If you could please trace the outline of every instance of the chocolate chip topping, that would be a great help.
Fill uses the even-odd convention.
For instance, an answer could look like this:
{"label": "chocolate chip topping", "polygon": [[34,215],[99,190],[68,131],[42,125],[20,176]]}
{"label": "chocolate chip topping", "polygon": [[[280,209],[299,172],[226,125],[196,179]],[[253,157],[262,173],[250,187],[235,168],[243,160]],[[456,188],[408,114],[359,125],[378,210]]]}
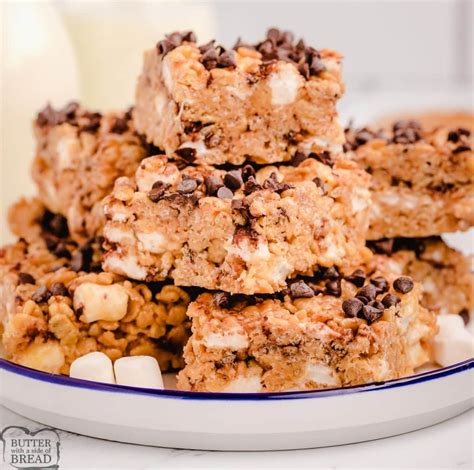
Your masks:
{"label": "chocolate chip topping", "polygon": [[166,192],[168,185],[167,185],[160,181],[156,181],[153,185],[151,190],[148,193],[148,197],[151,201],[155,203],[162,199]]}
{"label": "chocolate chip topping", "polygon": [[40,127],[53,126],[59,125],[67,122],[71,122],[75,120],[76,114],[79,108],[79,104],[76,102],[71,102],[61,109],[56,110],[48,103],[46,107],[38,113],[36,120],[36,124]]}
{"label": "chocolate chip topping", "polygon": [[254,176],[249,176],[244,186],[243,190],[245,195],[248,195],[256,191],[258,191],[262,189],[262,188],[257,182],[257,181]]}
{"label": "chocolate chip topping", "polygon": [[394,239],[383,239],[381,240],[368,242],[367,245],[376,253],[388,255],[390,255],[393,253],[394,243]]}
{"label": "chocolate chip topping", "polygon": [[325,195],[326,193],[326,189],[324,183],[321,178],[317,177],[316,177],[312,180],[314,184],[322,190]]}
{"label": "chocolate chip topping", "polygon": [[212,175],[205,178],[204,182],[207,194],[210,196],[214,196],[217,192],[219,188],[220,188],[224,185],[223,184],[220,178]]}
{"label": "chocolate chip topping", "polygon": [[276,28],[272,28],[267,31],[266,39],[254,45],[248,45],[244,44],[239,40],[233,49],[244,47],[256,50],[262,55],[262,60],[264,65],[280,60],[287,62],[293,63],[306,80],[312,76],[317,76],[326,70],[319,51],[306,45],[302,39],[296,42],[293,34],[288,31],[282,31]]}
{"label": "chocolate chip topping", "polygon": [[33,286],[36,282],[35,278],[30,274],[29,273],[21,272],[19,273],[18,274],[18,282],[20,285],[23,284],[33,284]]}
{"label": "chocolate chip topping", "polygon": [[357,292],[357,296],[359,297],[363,297],[369,300],[370,301],[375,299],[377,294],[377,288],[372,284],[367,284],[367,285],[363,287]]}
{"label": "chocolate chip topping", "polygon": [[459,312],[459,315],[463,320],[465,327],[469,322],[469,311],[466,309],[464,309]]}
{"label": "chocolate chip topping", "polygon": [[234,67],[237,65],[234,51],[226,51],[222,46],[215,44],[217,43],[213,40],[208,43],[199,47],[199,49],[202,55],[201,56],[200,61],[208,71],[209,71],[215,68],[221,68]]}
{"label": "chocolate chip topping", "polygon": [[336,279],[330,281],[326,283],[325,288],[325,292],[328,296],[329,295],[337,297],[340,297],[342,293],[341,283],[341,279]]}
{"label": "chocolate chip topping", "polygon": [[219,188],[217,192],[217,197],[221,199],[232,199],[233,197],[233,192],[228,188],[224,186],[223,186]]}
{"label": "chocolate chip topping", "polygon": [[376,131],[366,127],[359,129],[353,129],[349,126],[345,131],[346,142],[343,147],[345,152],[353,151],[370,141],[377,138],[385,138],[383,131],[381,130]]}
{"label": "chocolate chip topping", "polygon": [[362,269],[356,269],[353,273],[348,276],[345,277],[345,280],[353,284],[357,287],[362,287],[364,284],[366,279],[366,275]]}
{"label": "chocolate chip topping", "polygon": [[290,284],[290,293],[291,297],[296,298],[309,298],[314,296],[314,292],[312,288],[302,280],[298,281],[297,281]]}
{"label": "chocolate chip topping", "polygon": [[229,307],[230,301],[230,294],[226,292],[218,292],[213,295],[213,300],[214,302],[218,307],[225,308]]}
{"label": "chocolate chip topping", "polygon": [[93,253],[91,246],[88,244],[86,244],[80,247],[79,247],[77,251],[72,258],[70,267],[74,272],[78,272],[82,271],[89,272]]}
{"label": "chocolate chip topping", "polygon": [[405,276],[401,276],[394,281],[393,284],[394,289],[398,292],[405,294],[409,292],[414,288],[414,284],[411,278]]}
{"label": "chocolate chip topping", "polygon": [[47,301],[51,297],[51,293],[49,291],[45,286],[41,286],[33,293],[31,298],[34,302],[38,303],[42,303]]}
{"label": "chocolate chip topping", "polygon": [[409,144],[414,143],[422,139],[421,132],[421,125],[416,121],[399,121],[393,124],[393,133],[392,142],[399,144]]}
{"label": "chocolate chip topping", "polygon": [[381,318],[383,315],[383,310],[380,309],[370,305],[364,305],[362,309],[362,313],[363,317],[367,320],[367,322],[369,325]]}
{"label": "chocolate chip topping", "polygon": [[230,189],[234,191],[240,188],[241,187],[243,183],[242,172],[241,170],[232,170],[228,172],[227,172],[224,177],[224,184]]}
{"label": "chocolate chip topping", "polygon": [[332,167],[334,163],[333,162],[329,152],[325,151],[318,153],[311,152],[308,157],[313,158],[320,162],[324,164]]}
{"label": "chocolate chip topping", "polygon": [[387,292],[389,289],[389,285],[386,279],[381,276],[377,276],[379,277],[372,278],[370,281],[371,284],[375,286],[377,290],[377,294],[381,294]]}
{"label": "chocolate chip topping", "polygon": [[324,268],[320,269],[321,274],[323,279],[327,279],[334,280],[339,279],[341,276],[337,268],[333,266],[334,267]]}
{"label": "chocolate chip topping", "polygon": [[111,127],[111,132],[114,133],[118,134],[122,134],[128,131],[129,127],[126,119],[117,117],[114,121],[113,125]]}
{"label": "chocolate chip topping", "polygon": [[297,167],[304,161],[309,157],[305,154],[306,153],[300,151],[296,151],[290,162],[291,165],[295,167]]}
{"label": "chocolate chip topping", "polygon": [[55,282],[57,283],[53,283],[50,289],[51,294],[54,296],[68,296],[69,294],[68,290],[64,284],[60,282]]}
{"label": "chocolate chip topping", "polygon": [[177,192],[181,194],[190,194],[194,192],[197,189],[198,185],[197,181],[193,178],[189,177],[185,177],[178,186],[177,188]]}
{"label": "chocolate chip topping", "polygon": [[263,186],[264,189],[268,189],[277,193],[280,194],[285,191],[293,188],[293,186],[285,183],[283,182],[278,182],[277,176],[274,172],[264,181]]}
{"label": "chocolate chip topping", "polygon": [[390,308],[390,307],[398,305],[401,301],[401,299],[397,296],[393,294],[389,293],[383,297],[382,301],[381,301],[385,308]]}
{"label": "chocolate chip topping", "polygon": [[158,42],[156,46],[159,54],[165,55],[169,52],[178,47],[184,42],[196,42],[196,37],[193,31],[177,32],[177,31],[170,34],[166,35],[164,39]]}
{"label": "chocolate chip topping", "polygon": [[188,163],[193,163],[196,159],[196,150],[193,148],[180,148],[175,151],[175,154],[182,159]]}
{"label": "chocolate chip topping", "polygon": [[471,150],[471,147],[467,145],[461,145],[452,150],[453,155],[454,154],[456,154]]}
{"label": "chocolate chip topping", "polygon": [[253,168],[249,163],[242,168],[242,177],[244,182],[246,182],[251,176],[255,177],[256,173],[254,168]]}
{"label": "chocolate chip topping", "polygon": [[359,299],[355,298],[353,299],[349,299],[345,300],[342,304],[342,308],[346,316],[353,318],[353,317],[357,317],[359,313],[362,309],[364,305]]}

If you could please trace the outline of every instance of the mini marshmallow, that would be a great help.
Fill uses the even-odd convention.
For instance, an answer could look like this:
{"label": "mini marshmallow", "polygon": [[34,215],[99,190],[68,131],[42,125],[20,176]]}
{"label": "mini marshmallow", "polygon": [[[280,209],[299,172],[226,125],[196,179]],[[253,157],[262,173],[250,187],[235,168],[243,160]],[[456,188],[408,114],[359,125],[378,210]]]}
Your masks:
{"label": "mini marshmallow", "polygon": [[73,361],[70,367],[70,377],[93,381],[107,383],[115,384],[115,380],[112,362],[110,358],[105,354],[101,352],[91,352]]}
{"label": "mini marshmallow", "polygon": [[117,384],[137,387],[157,389],[164,389],[163,381],[160,368],[156,359],[150,356],[131,356],[119,358],[115,361],[114,366],[115,373]]}
{"label": "mini marshmallow", "polygon": [[447,314],[437,316],[437,323],[439,328],[439,332],[436,337],[432,340],[433,352],[435,361],[442,366],[448,366],[460,362],[469,358],[474,357],[474,336],[465,328],[463,319],[459,315]]}
{"label": "mini marshmallow", "polygon": [[90,283],[83,283],[77,287],[74,293],[73,305],[76,311],[82,308],[82,320],[87,323],[100,320],[109,321],[117,321],[122,319],[127,313],[129,296],[127,290],[122,286],[118,284],[106,285],[101,285]]}

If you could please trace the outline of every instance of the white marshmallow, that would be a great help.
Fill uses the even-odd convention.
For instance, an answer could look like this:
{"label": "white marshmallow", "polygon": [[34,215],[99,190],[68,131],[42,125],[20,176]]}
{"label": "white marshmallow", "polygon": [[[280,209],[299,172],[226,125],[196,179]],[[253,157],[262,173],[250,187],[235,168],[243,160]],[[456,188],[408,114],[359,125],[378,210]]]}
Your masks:
{"label": "white marshmallow", "polygon": [[114,367],[117,384],[122,385],[133,386],[145,388],[160,389],[164,389],[163,381],[159,365],[156,359],[150,356],[129,356],[115,360]]}
{"label": "white marshmallow", "polygon": [[112,362],[108,356],[101,352],[91,352],[73,361],[70,367],[70,377],[87,380],[99,382],[115,384],[115,380]]}
{"label": "white marshmallow", "polygon": [[465,328],[463,320],[459,315],[448,314],[437,316],[437,323],[439,328],[439,332],[432,342],[434,358],[436,362],[442,366],[448,366],[460,362],[469,358],[474,357],[474,336]]}
{"label": "white marshmallow", "polygon": [[102,285],[91,283],[83,283],[77,287],[74,293],[73,305],[76,311],[81,308],[83,309],[82,316],[83,321],[88,323],[100,320],[109,321],[117,321],[122,319],[127,313],[129,296],[127,290],[122,286],[118,284],[106,285]]}
{"label": "white marshmallow", "polygon": [[286,105],[294,102],[297,96],[299,90],[303,83],[303,78],[291,64],[285,64],[280,66],[279,70],[271,73],[268,80],[268,83],[271,90],[271,101],[272,105]]}

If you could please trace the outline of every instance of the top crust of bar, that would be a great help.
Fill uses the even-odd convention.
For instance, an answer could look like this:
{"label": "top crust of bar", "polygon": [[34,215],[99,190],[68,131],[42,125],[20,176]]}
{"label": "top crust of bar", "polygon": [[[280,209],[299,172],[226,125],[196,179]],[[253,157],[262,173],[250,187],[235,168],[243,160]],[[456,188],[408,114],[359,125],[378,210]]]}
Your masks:
{"label": "top crust of bar", "polygon": [[76,103],[70,103],[65,108],[56,110],[48,106],[39,113],[34,123],[34,129],[37,145],[36,155],[33,163],[32,172],[33,178],[39,190],[39,198],[48,209],[66,217],[72,237],[80,241],[100,234],[104,222],[101,201],[111,190],[116,179],[121,176],[131,176],[138,166],[140,161],[152,151],[135,132],[131,118],[131,112],[113,112],[104,114],[88,111]]}
{"label": "top crust of bar", "polygon": [[299,71],[297,64],[283,60],[263,60],[261,52],[245,47],[239,47],[233,52],[234,66],[208,69],[204,64],[204,56],[199,47],[191,42],[185,42],[164,55],[158,53],[156,49],[146,51],[143,71],[138,81],[134,117],[136,128],[145,135],[149,141],[164,149],[170,158],[176,158],[175,151],[180,148],[192,148],[202,163],[217,165],[225,163],[240,164],[249,159],[259,163],[270,163],[289,160],[296,150],[338,150],[344,141],[343,132],[337,120],[335,104],[345,90],[341,78],[341,55],[331,50],[314,51],[319,55],[321,70],[317,75],[306,77]]}

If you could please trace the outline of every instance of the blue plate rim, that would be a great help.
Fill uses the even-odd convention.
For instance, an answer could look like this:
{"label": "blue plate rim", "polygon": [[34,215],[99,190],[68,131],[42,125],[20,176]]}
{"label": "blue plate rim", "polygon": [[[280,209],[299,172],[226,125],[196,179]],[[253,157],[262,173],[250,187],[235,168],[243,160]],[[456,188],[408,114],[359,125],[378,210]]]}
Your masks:
{"label": "blue plate rim", "polygon": [[0,357],[0,369],[17,374],[24,377],[54,384],[97,391],[154,396],[165,398],[205,400],[238,400],[242,401],[251,400],[275,400],[332,397],[336,396],[397,388],[429,381],[474,369],[474,358],[446,367],[413,375],[408,377],[381,382],[374,382],[362,385],[306,391],[247,393],[210,392],[196,392],[172,390],[161,390],[110,384],[83,380],[57,374],[52,374],[16,364]]}

